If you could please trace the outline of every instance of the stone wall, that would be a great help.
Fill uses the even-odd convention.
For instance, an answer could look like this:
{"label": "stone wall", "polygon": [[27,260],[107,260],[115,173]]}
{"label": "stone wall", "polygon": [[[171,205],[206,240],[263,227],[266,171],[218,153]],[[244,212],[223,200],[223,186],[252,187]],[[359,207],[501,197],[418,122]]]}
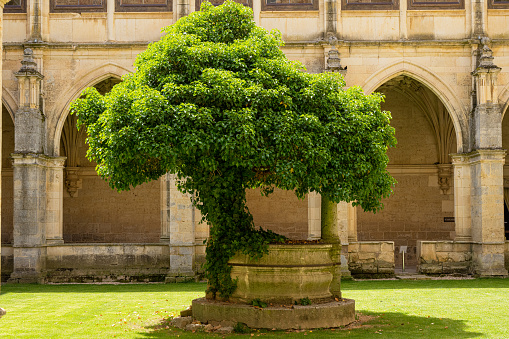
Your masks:
{"label": "stone wall", "polygon": [[308,201],[307,197],[301,200],[297,198],[293,191],[285,191],[277,189],[268,197],[262,196],[259,190],[247,190],[247,201],[248,207],[253,216],[255,225],[265,229],[269,229],[275,232],[283,235],[291,239],[308,239]]}
{"label": "stone wall", "polygon": [[145,282],[152,281],[164,281],[169,271],[170,261],[170,246],[161,244],[76,244],[72,245],[47,246],[46,258],[46,282],[118,282],[141,281]]}
{"label": "stone wall", "polygon": [[[457,273],[464,274],[471,273],[472,269],[472,243],[468,242],[440,241],[418,241],[418,272],[426,274],[452,274]],[[506,256],[508,251],[506,246]]]}
{"label": "stone wall", "polygon": [[63,230],[64,243],[154,243],[159,242],[161,229],[160,182],[155,181],[141,185],[130,191],[118,193],[110,188],[106,182],[96,175],[92,168],[85,168],[80,177],[82,181],[82,187],[75,198],[64,194],[64,213]]}
{"label": "stone wall", "polygon": [[395,267],[394,260],[394,242],[390,241],[361,241],[357,242],[350,242],[348,248],[348,253],[349,261],[348,268],[353,276],[361,276],[384,277],[393,276]]}

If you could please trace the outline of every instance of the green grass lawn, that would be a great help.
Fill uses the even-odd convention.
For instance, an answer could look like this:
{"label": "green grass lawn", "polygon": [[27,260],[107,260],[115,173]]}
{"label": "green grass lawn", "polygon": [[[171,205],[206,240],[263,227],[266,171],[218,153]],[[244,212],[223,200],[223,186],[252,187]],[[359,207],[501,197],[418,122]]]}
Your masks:
{"label": "green grass lawn", "polygon": [[[92,285],[3,285],[0,298],[0,306],[7,310],[8,314],[0,319],[0,338],[154,338],[177,337],[184,338],[221,337],[203,333],[188,333],[167,327],[168,320],[190,304],[192,299],[204,296],[205,284],[195,283],[179,284]],[[283,331],[254,331],[248,334],[231,336],[250,336],[301,338],[366,338],[376,337],[399,338],[509,338],[509,279],[479,279],[475,280],[387,281],[343,282],[342,287],[344,297],[356,299],[356,310],[364,315],[374,317],[369,321],[349,329],[329,329],[287,333]]]}

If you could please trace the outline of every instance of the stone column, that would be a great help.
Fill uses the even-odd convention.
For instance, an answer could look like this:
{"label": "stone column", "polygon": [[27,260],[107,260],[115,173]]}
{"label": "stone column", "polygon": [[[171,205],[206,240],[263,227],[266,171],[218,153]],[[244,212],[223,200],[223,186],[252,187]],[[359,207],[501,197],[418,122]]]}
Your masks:
{"label": "stone column", "polygon": [[[10,1],[8,0],[0,0],[0,56],[3,56],[2,45],[3,47],[3,8],[6,3]],[[0,104],[2,101],[2,75],[2,69],[3,71],[2,64],[2,57],[0,57]],[[6,313],[4,309],[0,308],[0,317],[2,317]],[[2,136],[0,132],[0,134],[0,160],[2,153],[1,155]],[[1,187],[1,165],[0,167],[0,189]],[[0,121],[0,131],[2,131],[2,127],[1,118]],[[0,223],[0,235],[1,233],[1,221]],[[1,256],[1,246],[0,248],[0,258]],[[1,188],[0,190],[0,198],[1,196]],[[0,207],[1,205],[1,198],[0,200]]]}
{"label": "stone column", "polygon": [[341,277],[350,277],[351,273],[348,268],[348,255],[349,235],[350,217],[351,217],[349,212],[352,206],[348,203],[344,202],[337,203],[337,221],[338,225],[339,237],[341,245]]}
{"label": "stone column", "polygon": [[24,53],[21,69],[14,74],[17,78],[20,96],[19,107],[15,117],[15,149],[12,155],[13,163],[13,177],[14,205],[13,218],[14,228],[13,232],[14,240],[14,270],[9,280],[16,282],[39,282],[44,271],[45,261],[45,223],[46,203],[45,199],[46,183],[46,157],[42,154],[44,141],[44,117],[39,107],[40,95],[40,83],[43,77],[38,71],[33,56],[32,50],[27,48]]}
{"label": "stone column", "polygon": [[161,186],[161,229],[160,242],[165,243],[170,243],[170,220],[171,216],[170,209],[170,195],[172,175],[168,173],[164,175],[160,178]]}
{"label": "stone column", "polygon": [[399,36],[401,40],[407,40],[408,36],[407,27],[407,2],[405,1],[400,1],[399,4]]}
{"label": "stone column", "polygon": [[482,276],[505,276],[508,274],[504,264],[504,228],[503,167],[505,160],[505,150],[476,150],[471,155],[472,195],[471,199],[472,205],[473,268],[475,273]]}
{"label": "stone column", "polygon": [[13,282],[27,283],[42,282],[42,275],[45,269],[45,258],[46,254],[45,241],[45,220],[46,216],[45,185],[46,170],[45,172],[46,159],[44,155],[38,154],[31,154],[15,153],[12,155],[13,163],[13,169],[14,211],[13,216],[14,230],[13,235],[14,241],[13,245],[14,249],[14,270],[9,280]]}
{"label": "stone column", "polygon": [[176,0],[176,6],[175,11],[176,9],[176,15],[174,15],[174,22],[183,17],[188,15],[190,12],[190,8],[189,0]]}
{"label": "stone column", "polygon": [[502,130],[501,126],[502,112],[497,100],[497,76],[501,69],[493,64],[492,52],[488,45],[490,39],[482,38],[478,65],[472,74],[474,78],[476,87],[476,105],[473,118],[473,142],[474,150],[469,156],[471,171],[471,212],[473,251],[473,267],[476,274],[483,276],[506,276],[508,273],[504,266],[504,228],[503,167],[505,159],[505,150],[502,150]]}
{"label": "stone column", "polygon": [[348,203],[348,211],[347,209],[348,215],[348,243],[352,242],[356,242],[358,241],[357,230],[357,208],[355,207],[350,203],[349,205]]}
{"label": "stone column", "polygon": [[43,41],[41,31],[42,24],[41,7],[41,0],[32,0],[28,6],[30,13],[29,12],[30,32],[30,36],[28,42],[33,43],[39,43]]}
{"label": "stone column", "polygon": [[333,245],[331,252],[331,258],[334,264],[331,269],[331,271],[333,278],[330,287],[330,291],[333,297],[341,298],[340,281],[341,283],[341,247],[340,232],[338,220],[338,205],[327,198],[322,196],[321,203],[321,236],[323,240]]}
{"label": "stone column", "polygon": [[325,9],[325,38],[328,38],[327,39],[331,36],[338,37],[336,36],[337,32],[337,1],[335,0],[326,0],[324,1]]}
{"label": "stone column", "polygon": [[64,167],[65,157],[53,157],[47,159],[46,172],[46,243],[50,245],[64,244],[63,235],[63,197],[64,175]]}
{"label": "stone column", "polygon": [[308,195],[308,240],[317,240],[321,238],[321,198],[319,194],[315,192],[310,192]]}
{"label": "stone column", "polygon": [[107,0],[107,37],[108,41],[114,41],[116,40],[115,33],[114,20],[115,8],[115,0]]}
{"label": "stone column", "polygon": [[453,167],[454,185],[454,200],[455,234],[454,241],[461,241],[472,242],[471,216],[471,173],[468,154],[454,154],[451,155]]}
{"label": "stone column", "polygon": [[163,214],[166,218],[166,233],[169,227],[169,234],[161,235],[162,240],[169,241],[170,251],[170,279],[178,277],[189,277],[195,275],[195,224],[197,223],[195,209],[189,195],[183,194],[177,189],[175,175],[167,174],[166,183],[167,194],[166,205],[166,214],[163,210]]}
{"label": "stone column", "polygon": [[260,15],[261,11],[261,1],[267,1],[265,0],[254,0],[253,3],[253,10],[254,20],[256,25],[259,26],[261,25]]}

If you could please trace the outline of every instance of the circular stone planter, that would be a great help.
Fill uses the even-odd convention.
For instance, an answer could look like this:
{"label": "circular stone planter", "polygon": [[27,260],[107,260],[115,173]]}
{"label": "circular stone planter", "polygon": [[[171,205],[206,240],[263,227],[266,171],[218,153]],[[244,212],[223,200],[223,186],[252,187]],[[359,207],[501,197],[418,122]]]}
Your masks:
{"label": "circular stone planter", "polygon": [[232,267],[231,274],[232,279],[238,279],[237,288],[230,298],[230,301],[240,303],[249,303],[254,299],[259,299],[268,303],[292,304],[300,299],[308,298],[313,302],[332,298],[329,289],[333,277],[332,272],[333,263],[331,257],[332,244],[280,244],[276,245],[269,245],[269,253],[257,260],[250,259],[248,255],[238,254],[231,259],[228,264]]}
{"label": "circular stone planter", "polygon": [[[232,268],[231,275],[233,279],[238,279],[237,288],[227,302],[202,298],[193,300],[192,307],[192,317],[203,323],[207,323],[226,320],[235,323],[243,323],[252,328],[303,329],[338,327],[352,323],[355,319],[355,301],[347,299],[333,299],[329,289],[333,278],[332,273],[335,264],[331,257],[333,246],[329,244],[283,244],[279,245],[269,245],[269,252],[258,260],[252,260],[246,255],[236,255],[228,262]],[[264,308],[254,307],[248,304],[254,299],[259,299],[267,303],[268,307]],[[310,298],[311,305],[301,306],[292,304],[305,298]]]}
{"label": "circular stone planter", "polygon": [[221,322],[225,320],[235,323],[242,323],[251,328],[282,329],[304,329],[327,328],[334,328],[347,325],[355,321],[355,304],[354,300],[349,299],[305,306],[284,307],[280,306],[271,306],[261,309],[246,304],[228,303],[201,298],[193,300],[192,305],[192,314],[193,318],[203,323]]}

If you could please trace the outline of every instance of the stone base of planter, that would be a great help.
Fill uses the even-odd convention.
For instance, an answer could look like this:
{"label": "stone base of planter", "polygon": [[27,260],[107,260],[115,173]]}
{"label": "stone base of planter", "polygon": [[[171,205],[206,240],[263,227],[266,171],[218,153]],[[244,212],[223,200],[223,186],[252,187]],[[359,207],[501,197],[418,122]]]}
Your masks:
{"label": "stone base of planter", "polygon": [[354,300],[348,299],[342,299],[342,301],[308,305],[309,306],[277,307],[255,308],[251,305],[214,301],[203,298],[193,300],[192,307],[193,318],[203,323],[207,323],[213,321],[231,321],[235,323],[245,323],[249,328],[284,329],[303,329],[326,328],[333,328],[347,325],[355,321],[355,304]]}

